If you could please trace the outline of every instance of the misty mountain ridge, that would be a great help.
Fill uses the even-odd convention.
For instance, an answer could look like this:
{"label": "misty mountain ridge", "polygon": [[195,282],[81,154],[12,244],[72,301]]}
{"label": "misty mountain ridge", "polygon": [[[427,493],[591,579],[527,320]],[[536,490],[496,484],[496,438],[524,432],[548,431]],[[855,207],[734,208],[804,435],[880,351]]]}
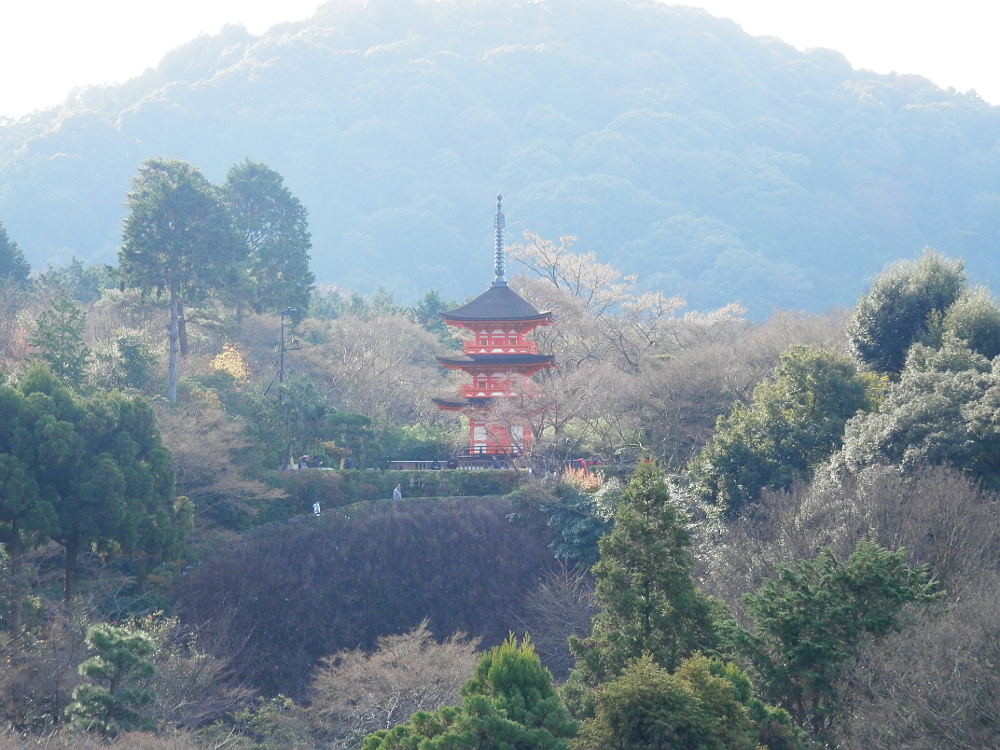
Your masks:
{"label": "misty mountain ridge", "polygon": [[140,161],[153,156],[184,158],[221,183],[229,166],[246,157],[269,164],[309,209],[317,280],[368,293],[383,285],[407,302],[433,287],[458,300],[490,283],[494,195],[502,190],[510,244],[526,229],[550,239],[576,235],[574,248],[640,277],[640,284],[687,296],[692,307],[704,309],[740,299],[759,317],[774,307],[816,309],[853,302],[869,278],[889,261],[916,255],[926,244],[965,259],[972,277],[983,282],[1000,275],[995,250],[1000,233],[1000,111],[973,95],[941,89],[922,77],[855,71],[842,55],[826,49],[800,51],[774,38],[751,38],[734,23],[692,8],[650,2],[545,0],[531,3],[374,1],[363,5],[330,2],[305,21],[281,24],[257,37],[234,25],[175,49],[155,68],[121,85],[83,89],[61,106],[0,126],[0,218],[36,268],[77,257],[113,264],[120,239],[124,195]]}

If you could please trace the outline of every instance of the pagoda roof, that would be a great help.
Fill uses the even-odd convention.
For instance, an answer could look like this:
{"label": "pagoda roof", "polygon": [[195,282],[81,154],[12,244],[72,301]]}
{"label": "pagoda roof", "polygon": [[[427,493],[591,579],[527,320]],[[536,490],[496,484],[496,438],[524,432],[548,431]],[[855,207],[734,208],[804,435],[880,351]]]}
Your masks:
{"label": "pagoda roof", "polygon": [[469,407],[477,407],[481,408],[489,404],[493,400],[490,398],[479,398],[475,399],[457,398],[431,398],[433,403],[443,410],[447,410],[454,411]]}
{"label": "pagoda roof", "polygon": [[456,358],[437,357],[438,362],[444,367],[462,367],[479,365],[483,366],[506,365],[544,366],[554,364],[555,355],[523,354],[476,354],[468,357]]}
{"label": "pagoda roof", "polygon": [[540,312],[532,305],[505,284],[498,284],[488,288],[485,292],[466,304],[452,310],[441,313],[441,317],[446,321],[466,322],[483,321],[539,321],[552,322],[551,312]]}

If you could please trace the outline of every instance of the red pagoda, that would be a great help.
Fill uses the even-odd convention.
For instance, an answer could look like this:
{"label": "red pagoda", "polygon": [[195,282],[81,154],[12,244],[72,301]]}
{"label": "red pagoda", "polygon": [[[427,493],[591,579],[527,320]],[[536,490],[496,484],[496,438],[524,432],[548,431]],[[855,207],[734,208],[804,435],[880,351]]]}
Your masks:
{"label": "red pagoda", "polygon": [[504,220],[499,193],[495,220],[494,279],[490,288],[467,304],[440,314],[447,325],[468,329],[473,335],[463,345],[464,358],[437,357],[443,368],[466,371],[472,384],[462,385],[460,399],[432,399],[439,409],[461,413],[469,419],[469,453],[473,455],[494,454],[517,457],[531,449],[532,433],[528,419],[501,420],[492,415],[492,407],[503,399],[515,399],[537,392],[537,385],[529,379],[537,372],[555,366],[554,356],[538,354],[538,345],[526,337],[535,328],[553,323],[551,313],[538,311],[509,287],[505,278],[503,233]]}

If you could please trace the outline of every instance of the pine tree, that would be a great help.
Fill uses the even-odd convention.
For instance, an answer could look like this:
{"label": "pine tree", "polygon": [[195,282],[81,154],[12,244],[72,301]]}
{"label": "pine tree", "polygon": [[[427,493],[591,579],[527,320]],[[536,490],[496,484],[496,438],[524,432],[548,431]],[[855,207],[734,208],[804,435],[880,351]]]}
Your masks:
{"label": "pine tree", "polygon": [[80,674],[101,684],[82,683],[72,691],[73,702],[67,706],[66,713],[72,727],[96,732],[112,738],[124,731],[151,730],[156,728],[152,721],[141,713],[142,708],[156,701],[156,692],[141,684],[156,673],[154,665],[146,658],[154,653],[155,645],[147,634],[102,624],[90,628],[85,641],[89,648],[97,651],[96,655],[82,662],[79,668]]}
{"label": "pine tree", "polygon": [[433,713],[417,712],[407,723],[388,730],[381,730],[365,738],[362,750],[495,750],[518,748],[522,750],[566,750],[568,738],[574,735],[579,726],[570,717],[553,685],[551,674],[542,665],[530,642],[518,643],[512,638],[482,656],[472,677],[461,689],[462,703],[457,707],[445,707]]}
{"label": "pine tree", "polygon": [[887,551],[870,542],[861,541],[846,562],[839,562],[829,549],[823,549],[814,560],[800,560],[792,566],[779,568],[777,580],[767,580],[759,591],[744,598],[754,626],[750,632],[730,622],[729,627],[733,647],[753,664],[765,697],[787,710],[798,723],[820,738],[832,729],[840,714],[839,680],[864,639],[878,638],[898,628],[902,607],[909,602],[930,602],[939,596],[925,566],[911,570],[906,563],[904,551]]}

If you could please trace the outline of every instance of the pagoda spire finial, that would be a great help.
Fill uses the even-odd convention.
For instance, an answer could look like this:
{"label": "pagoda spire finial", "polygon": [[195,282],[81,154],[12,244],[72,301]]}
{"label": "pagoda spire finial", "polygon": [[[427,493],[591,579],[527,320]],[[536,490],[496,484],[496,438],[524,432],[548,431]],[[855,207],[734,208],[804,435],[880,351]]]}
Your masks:
{"label": "pagoda spire finial", "polygon": [[497,197],[497,211],[494,222],[495,230],[495,246],[494,250],[495,272],[495,276],[492,286],[507,286],[507,282],[505,276],[505,266],[503,233],[505,222],[504,215],[501,210],[502,195],[498,192]]}

